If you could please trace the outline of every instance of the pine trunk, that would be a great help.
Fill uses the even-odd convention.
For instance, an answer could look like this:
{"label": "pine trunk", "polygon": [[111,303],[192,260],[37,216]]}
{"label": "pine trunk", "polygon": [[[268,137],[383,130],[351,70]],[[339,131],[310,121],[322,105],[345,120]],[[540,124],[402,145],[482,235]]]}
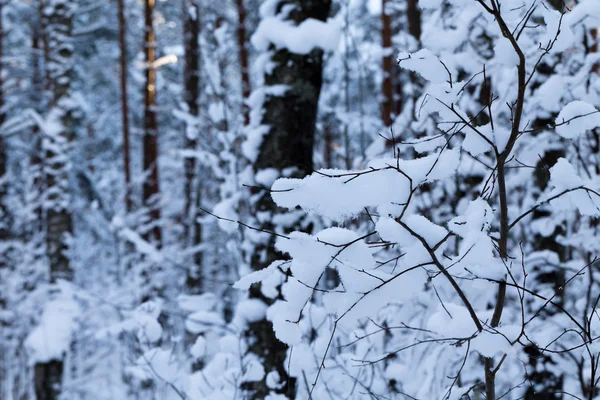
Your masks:
{"label": "pine trunk", "polygon": [[381,91],[382,91],[381,117],[384,126],[389,127],[392,125],[393,119],[393,83],[392,78],[393,74],[394,58],[392,52],[392,38],[391,19],[388,8],[389,0],[382,0],[381,21],[382,30],[381,31],[383,56],[382,61],[382,71],[383,75]]}
{"label": "pine trunk", "polygon": [[[6,172],[7,166],[7,159],[6,148],[3,136],[0,134],[0,246],[8,239],[9,231],[7,209],[5,205],[5,199],[7,192]],[[5,393],[4,384],[7,380],[8,372],[7,366],[9,362],[8,357],[8,349],[4,347],[6,342],[5,333],[8,329],[8,324],[4,319],[0,319],[0,398]],[[0,0],[0,126],[2,126],[4,119],[4,96],[2,63],[4,54],[3,50],[4,37],[3,12],[4,1]],[[4,271],[8,266],[5,257],[4,251],[0,251],[0,279],[4,275]],[[0,293],[0,315],[7,308],[7,300],[4,294]]]}
{"label": "pine trunk", "polygon": [[147,175],[143,185],[143,203],[149,210],[151,228],[145,235],[145,239],[159,248],[162,244],[162,233],[159,223],[160,219],[160,210],[157,201],[160,192],[158,166],[158,127],[156,111],[156,68],[155,64],[156,58],[155,50],[156,46],[156,41],[153,23],[153,15],[155,0],[145,0],[144,16],[145,32],[144,44],[146,68],[146,82],[144,94],[143,152],[143,168]]}
{"label": "pine trunk", "polygon": [[[238,21],[237,36],[239,52],[239,58],[241,74],[242,94],[242,101],[244,102],[249,98],[251,89],[249,73],[249,55],[247,45],[247,30],[246,26],[247,12],[245,7],[244,0],[236,0],[236,2],[238,13]],[[248,125],[250,120],[249,113],[249,109],[247,105],[243,104],[244,125]]]}
{"label": "pine trunk", "polygon": [[[187,106],[189,114],[194,117],[199,117],[200,75],[200,52],[199,39],[201,27],[200,20],[200,7],[192,1],[185,1],[184,6],[184,41],[185,47],[184,90],[184,100]],[[197,222],[198,214],[198,208],[200,204],[200,185],[197,162],[192,156],[184,159],[185,189],[184,222],[186,230],[185,236],[191,246],[199,246],[202,242],[202,225]],[[201,252],[196,252],[194,258],[194,265],[189,268],[186,279],[186,285],[189,293],[201,293],[203,288],[202,269],[203,258]],[[186,129],[185,138],[185,148],[191,151],[196,151],[198,143],[197,137],[198,131],[192,132]]]}
{"label": "pine trunk", "polygon": [[130,145],[129,123],[128,112],[129,112],[127,90],[127,54],[126,29],[125,0],[118,0],[119,47],[120,51],[120,79],[121,101],[122,134],[123,148],[124,175],[125,179],[125,199],[126,211],[131,211],[133,207],[132,205],[131,192]]}

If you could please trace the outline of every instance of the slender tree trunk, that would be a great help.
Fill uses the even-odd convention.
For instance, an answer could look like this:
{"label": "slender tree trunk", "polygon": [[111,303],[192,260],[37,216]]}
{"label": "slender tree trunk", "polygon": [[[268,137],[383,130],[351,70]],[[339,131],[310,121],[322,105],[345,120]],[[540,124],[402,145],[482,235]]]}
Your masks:
{"label": "slender tree trunk", "polygon": [[[75,4],[69,2],[49,1],[42,7],[41,24],[46,28],[45,42],[48,61],[46,69],[52,93],[51,107],[59,117],[62,130],[49,137],[45,137],[43,147],[47,161],[44,169],[47,188],[44,200],[44,209],[46,216],[46,250],[50,268],[50,281],[53,283],[60,279],[72,281],[73,271],[68,252],[69,248],[66,242],[67,237],[72,234],[72,219],[70,207],[69,174],[69,146],[74,137],[74,107],[71,100],[71,84],[73,76],[73,56],[72,27]],[[37,398],[43,400],[54,400],[60,397],[63,373],[63,360],[56,359],[34,365],[34,384]]]}
{"label": "slender tree trunk", "polygon": [[72,29],[73,7],[65,3],[59,2],[47,4],[44,11],[48,19],[48,41],[53,45],[50,49],[50,67],[47,67],[52,82],[53,96],[50,107],[60,109],[62,128],[60,133],[46,140],[54,142],[46,146],[46,154],[47,166],[46,170],[47,194],[46,208],[47,222],[47,253],[50,264],[50,276],[52,283],[59,279],[72,280],[73,273],[67,253],[68,249],[64,238],[72,232],[72,224],[69,204],[68,171],[69,167],[67,158],[68,148],[74,136],[74,124],[71,104],[67,101],[69,94],[73,72],[71,35]]}
{"label": "slender tree trunk", "polygon": [[49,93],[52,88],[52,80],[50,76],[50,70],[48,67],[50,60],[50,49],[48,37],[47,24],[47,19],[44,15],[44,9],[46,4],[49,0],[38,0],[38,10],[41,36],[44,64],[45,65],[44,72],[44,87],[45,91]]}
{"label": "slender tree trunk", "polygon": [[[283,176],[283,170],[291,168],[295,170],[294,176],[299,178],[313,172],[313,151],[318,103],[322,84],[323,52],[316,49],[307,55],[293,54],[286,49],[272,50],[273,69],[265,74],[265,86],[285,84],[290,87],[284,94],[266,97],[263,105],[264,113],[261,123],[270,127],[269,133],[263,139],[254,167],[256,172],[271,168],[279,171]],[[288,376],[285,363],[287,347],[275,338],[270,321],[264,319],[249,324],[246,336],[251,338],[249,350],[261,359],[266,373],[277,370],[282,384],[281,389],[270,389],[264,380],[244,384],[245,388],[251,390],[251,399],[264,399],[270,392],[275,391],[294,399],[296,380]],[[278,11],[285,7],[293,6],[288,18],[297,23],[309,18],[325,21],[329,14],[331,2],[311,0],[287,0],[279,3]],[[272,216],[260,224],[267,230],[274,230],[273,218],[287,211],[277,208],[268,192],[262,192],[257,195],[254,212]],[[255,244],[255,250],[251,259],[253,269],[260,270],[279,257],[274,248],[275,238],[271,237],[268,241]],[[271,301],[262,295],[259,287],[253,287],[249,295],[270,305]],[[286,223],[286,226],[278,226],[277,229],[290,230],[302,230],[301,223]]]}
{"label": "slender tree trunk", "polygon": [[151,228],[145,235],[145,239],[160,247],[162,243],[162,232],[159,224],[160,218],[160,212],[159,205],[155,203],[160,192],[158,164],[158,127],[156,111],[156,68],[155,64],[156,58],[155,50],[156,46],[156,41],[153,23],[153,15],[155,0],[145,0],[144,16],[145,32],[144,44],[146,67],[146,83],[144,93],[143,162],[144,171],[147,175],[143,185],[143,203],[149,210]]}
{"label": "slender tree trunk", "polygon": [[[590,47],[590,53],[597,53],[598,51],[598,43],[599,39],[598,34],[599,28],[592,28],[590,32],[590,37],[592,41],[592,45]],[[600,67],[600,63],[596,62],[593,66],[591,70],[591,72],[596,73],[599,71]]]}
{"label": "slender tree trunk", "polygon": [[[189,114],[195,117],[199,117],[200,75],[200,52],[199,39],[201,28],[199,6],[192,1],[184,1],[184,38],[185,56],[184,79],[184,98]],[[184,236],[193,247],[202,243],[202,225],[197,222],[198,214],[198,208],[200,204],[200,180],[197,163],[193,156],[184,159],[185,189],[185,197],[184,214],[186,231]],[[202,265],[203,261],[202,252],[196,252],[194,258],[194,265],[188,269],[186,280],[186,286],[191,293],[201,293],[203,288]],[[185,140],[185,148],[193,151],[197,149],[198,142],[197,138],[198,132],[192,132],[186,129]]]}
{"label": "slender tree trunk", "polygon": [[[3,136],[0,135],[0,246],[5,241],[9,239],[9,225],[8,210],[5,204],[5,198],[7,193],[6,178],[7,162],[6,145]],[[6,367],[9,363],[8,356],[8,350],[5,346],[8,327],[8,322],[3,319],[0,322],[0,397],[4,396],[5,392],[4,385],[7,381],[9,369]],[[3,49],[4,37],[3,12],[4,4],[4,0],[0,0],[0,127],[3,123],[5,114],[4,109],[3,67],[4,47]],[[0,250],[0,279],[4,274],[4,270],[9,266],[5,259],[6,255]],[[7,302],[6,293],[0,293],[0,312],[4,311],[7,306]]]}
{"label": "slender tree trunk", "polygon": [[131,211],[133,207],[131,196],[130,141],[128,112],[129,113],[127,90],[127,53],[126,30],[125,0],[117,0],[118,6],[118,13],[120,60],[120,79],[121,101],[122,134],[123,148],[124,173],[125,181],[125,203],[127,212]]}
{"label": "slender tree trunk", "polygon": [[[35,240],[39,241],[43,235],[40,235],[44,225],[43,221],[45,217],[43,210],[41,197],[44,190],[43,161],[42,139],[39,126],[35,125],[32,129],[32,143],[33,151],[31,157],[29,174],[31,174],[31,180],[32,200],[34,208],[34,219],[29,221],[28,240]],[[44,49],[45,33],[41,28],[41,22],[32,32],[32,81],[34,89],[31,96],[31,101],[35,106],[35,110],[41,115],[47,106],[45,96],[39,96],[40,93],[44,93],[48,86],[46,78],[47,76],[46,70],[47,66],[46,55]],[[41,245],[37,247],[42,254],[44,247]],[[40,13],[37,18],[41,21],[43,17]]]}
{"label": "slender tree trunk", "polygon": [[[236,0],[236,2],[238,13],[238,20],[237,37],[239,52],[239,58],[241,75],[242,93],[242,99],[244,103],[249,98],[251,89],[249,73],[249,59],[246,22],[247,16],[246,8],[243,0]],[[248,125],[250,120],[249,113],[249,107],[245,104],[243,104],[244,125]]]}
{"label": "slender tree trunk", "polygon": [[381,89],[382,94],[381,113],[382,122],[386,127],[390,127],[392,125],[393,101],[393,84],[392,79],[394,62],[394,58],[392,52],[392,39],[391,18],[389,14],[388,15],[389,9],[388,4],[390,4],[389,0],[382,0],[381,21],[382,28],[381,32],[383,56],[382,61],[382,69],[383,77]]}

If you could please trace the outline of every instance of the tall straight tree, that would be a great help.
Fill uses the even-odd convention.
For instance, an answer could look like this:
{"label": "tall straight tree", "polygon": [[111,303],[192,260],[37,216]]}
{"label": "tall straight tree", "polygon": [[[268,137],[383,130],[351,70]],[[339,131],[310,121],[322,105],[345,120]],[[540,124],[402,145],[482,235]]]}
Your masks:
{"label": "tall straight tree", "polygon": [[[75,119],[71,85],[73,78],[73,42],[72,35],[74,10],[75,6],[72,2],[63,0],[50,0],[44,4],[41,17],[47,30],[49,64],[47,66],[47,72],[52,86],[52,97],[49,114],[46,119],[59,129],[44,130],[46,134],[43,140],[43,146],[45,161],[44,172],[46,184],[44,207],[46,218],[46,249],[50,270],[50,280],[52,284],[60,279],[72,281],[73,271],[68,252],[67,237],[72,234],[72,221],[68,171],[70,167],[68,155],[70,143],[74,139]],[[54,400],[60,397],[63,372],[63,359],[51,359],[36,363],[34,381],[37,400]]]}
{"label": "tall straight tree", "polygon": [[127,92],[127,53],[126,30],[125,0],[117,0],[118,4],[119,45],[120,55],[120,78],[122,129],[123,152],[125,187],[125,202],[127,211],[132,211],[131,186],[130,153],[130,145],[129,122],[128,114],[129,110]]}
{"label": "tall straight tree", "polygon": [[[187,112],[196,119],[199,115],[200,77],[200,48],[199,43],[201,26],[200,19],[200,8],[194,0],[185,0],[184,5],[184,33],[185,62],[184,71],[184,100],[187,107]],[[197,222],[200,197],[199,179],[196,161],[192,156],[184,159],[185,187],[185,198],[184,213],[186,238],[191,246],[198,246],[202,241],[202,225]],[[200,293],[202,289],[202,252],[196,252],[194,258],[194,265],[190,269],[187,276],[187,289],[194,293]],[[184,142],[187,150],[195,151],[198,145],[197,130],[186,129]]]}
{"label": "tall straight tree", "polygon": [[[5,270],[8,266],[4,258],[3,243],[9,239],[9,231],[7,214],[8,210],[5,204],[5,199],[7,192],[6,172],[7,168],[7,161],[6,146],[0,130],[0,281],[4,274]],[[4,104],[3,71],[2,67],[3,63],[4,51],[3,45],[5,32],[3,22],[4,0],[0,0],[0,127],[3,125],[5,117],[4,110]],[[9,361],[7,358],[8,352],[4,347],[5,339],[5,329],[7,325],[4,319],[0,319],[0,396],[4,391],[3,385],[5,382],[8,371],[6,367]],[[5,296],[0,293],[0,313],[3,313],[7,305]]]}
{"label": "tall straight tree", "polygon": [[393,111],[393,76],[394,60],[392,48],[392,27],[389,6],[390,0],[382,0],[381,15],[381,33],[383,57],[382,58],[382,72],[383,74],[381,90],[382,95],[381,110],[381,116],[383,124],[387,127],[391,126],[393,121],[392,117]]}
{"label": "tall straight tree", "polygon": [[[249,98],[251,89],[249,71],[249,58],[246,21],[247,19],[247,10],[243,0],[236,0],[236,4],[238,13],[238,18],[237,37],[239,52],[239,58],[241,75],[242,93],[242,102]],[[250,120],[249,113],[249,108],[243,103],[244,125],[248,125]]]}
{"label": "tall straight tree", "polygon": [[[265,94],[262,117],[260,124],[268,130],[259,147],[254,164],[257,181],[264,170],[277,171],[277,176],[290,176],[303,177],[312,172],[317,112],[323,77],[323,50],[316,48],[305,54],[297,54],[286,48],[276,48],[270,45],[270,68],[265,68],[263,89]],[[260,359],[266,373],[276,373],[280,380],[279,389],[270,389],[265,377],[261,381],[247,383],[246,388],[250,390],[252,399],[263,399],[272,391],[294,398],[295,386],[295,379],[288,376],[285,362],[287,347],[274,336],[271,322],[264,318],[249,324],[246,334],[250,344],[249,351]],[[310,18],[326,22],[332,2],[320,0],[284,0],[278,2],[274,13],[296,25]],[[257,223],[265,230],[281,232],[302,229],[300,221],[293,222],[287,217],[284,223],[276,225],[277,216],[287,212],[276,206],[268,192],[263,191],[256,194],[253,199],[256,214],[269,217],[261,218]],[[279,257],[275,249],[275,236],[268,236],[257,240],[251,258],[252,269],[260,270],[266,267]],[[258,299],[270,305],[272,300],[262,295],[260,287],[254,286],[250,292],[250,297]],[[285,84],[286,90],[282,93],[268,88],[281,88]],[[263,18],[270,18],[264,14]]]}
{"label": "tall straight tree", "polygon": [[160,192],[158,165],[158,127],[156,111],[156,40],[153,19],[155,0],[145,0],[144,15],[144,44],[146,68],[146,83],[144,93],[143,151],[143,166],[146,176],[143,185],[143,203],[149,210],[151,229],[146,233],[145,238],[159,247],[162,241],[162,232],[159,224],[160,216],[159,206],[155,202]]}

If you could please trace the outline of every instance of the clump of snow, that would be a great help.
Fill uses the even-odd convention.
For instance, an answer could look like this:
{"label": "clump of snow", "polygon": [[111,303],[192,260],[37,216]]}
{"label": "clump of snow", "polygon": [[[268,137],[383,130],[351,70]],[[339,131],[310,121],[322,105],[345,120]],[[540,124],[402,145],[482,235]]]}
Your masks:
{"label": "clump of snow", "polygon": [[543,8],[542,13],[543,11],[544,20],[546,24],[546,32],[541,41],[541,45],[544,49],[554,42],[551,52],[554,53],[559,53],[564,51],[573,45],[575,38],[574,34],[570,27],[566,24],[564,20],[561,23],[561,13],[556,10],[552,10],[548,8]]}
{"label": "clump of snow", "polygon": [[561,136],[568,139],[572,139],[577,137],[589,130],[596,128],[600,126],[600,114],[594,106],[586,102],[577,100],[569,103],[562,109],[555,121],[558,126],[556,128],[556,132]]}
{"label": "clump of snow", "polygon": [[577,173],[572,165],[566,159],[562,158],[550,169],[551,179],[550,183],[554,186],[555,190],[548,195],[550,196],[555,195],[565,190],[573,190],[552,201],[552,205],[555,209],[562,210],[569,210],[575,207],[584,215],[596,216],[600,215],[600,199],[595,193],[586,191],[583,187],[593,187],[593,182],[588,182],[582,179]]}
{"label": "clump of snow", "polygon": [[447,70],[437,56],[427,49],[422,49],[415,53],[400,53],[398,56],[397,61],[401,67],[417,73],[427,80],[434,83],[444,83],[449,81],[450,77]]}
{"label": "clump of snow", "polygon": [[508,326],[496,328],[496,331],[490,331],[486,330],[477,335],[478,336],[471,341],[471,347],[485,357],[493,357],[499,354],[511,354],[515,352],[515,349],[510,342],[517,338],[522,327],[515,325],[508,325]]}
{"label": "clump of snow", "polygon": [[232,233],[236,231],[239,227],[237,222],[238,215],[236,209],[239,199],[239,194],[235,194],[229,198],[224,199],[213,207],[213,213],[219,217],[220,217],[217,221],[220,229],[228,233]]}
{"label": "clump of snow", "polygon": [[272,198],[279,206],[291,209],[299,206],[308,211],[336,220],[342,220],[362,212],[365,207],[374,207],[392,204],[402,204],[406,202],[410,193],[410,182],[407,176],[412,179],[413,188],[425,183],[446,177],[454,173],[458,165],[460,154],[456,151],[445,151],[414,160],[379,159],[370,163],[368,169],[352,171],[325,169],[302,179],[279,179],[273,184]]}
{"label": "clump of snow", "polygon": [[191,333],[197,334],[206,332],[212,328],[224,326],[224,322],[220,314],[216,312],[210,311],[199,311],[192,313],[186,318],[185,325],[187,331]]}
{"label": "clump of snow", "polygon": [[535,99],[541,107],[548,111],[557,112],[561,110],[563,94],[567,91],[567,84],[563,76],[557,75],[550,76],[537,90]]}
{"label": "clump of snow", "polygon": [[467,133],[462,143],[462,148],[473,156],[478,156],[492,149],[490,144],[476,132],[470,129]]}
{"label": "clump of snow", "polygon": [[237,306],[235,314],[232,323],[235,326],[240,330],[245,328],[247,324],[258,321],[264,319],[266,313],[267,305],[262,301],[258,299],[247,299],[240,302]]}
{"label": "clump of snow", "polygon": [[158,341],[162,335],[162,327],[158,321],[162,308],[161,304],[157,301],[147,301],[139,306],[131,315],[130,323],[125,322],[125,330],[135,331],[140,341],[153,343]]}
{"label": "clump of snow", "polygon": [[495,245],[489,235],[489,231],[494,214],[488,203],[484,200],[480,198],[470,203],[464,215],[455,218],[450,221],[449,226],[450,230],[464,239],[460,243],[456,262],[453,263],[461,266],[477,277],[499,280],[503,279],[506,272],[502,261],[494,256]]}
{"label": "clump of snow", "polygon": [[255,176],[255,181],[260,184],[266,187],[271,187],[275,180],[281,176],[278,170],[273,168],[269,168],[258,171]]}
{"label": "clump of snow", "polygon": [[207,343],[206,339],[202,336],[198,336],[194,344],[190,350],[191,355],[196,359],[196,360],[201,359],[205,356],[207,348]]}
{"label": "clump of snow", "polygon": [[551,184],[555,187],[559,189],[572,189],[583,185],[583,181],[578,175],[573,166],[564,158],[559,158],[556,163],[550,170],[551,176]]}
{"label": "clump of snow", "polygon": [[309,54],[314,48],[319,48],[326,51],[332,51],[336,49],[340,39],[342,31],[341,22],[337,19],[330,20],[326,22],[311,18],[306,19],[298,25],[294,25],[291,21],[287,21],[276,17],[263,17],[255,33],[251,38],[251,42],[256,49],[260,51],[267,51],[272,43],[278,49],[284,48],[292,53],[299,54]]}
{"label": "clump of snow", "polygon": [[263,366],[260,361],[255,359],[251,359],[245,366],[245,371],[241,379],[241,382],[254,382],[261,381],[265,375],[265,371]]}
{"label": "clump of snow", "polygon": [[76,330],[78,325],[77,320],[81,313],[81,309],[72,292],[66,285],[62,285],[60,293],[45,305],[39,323],[27,337],[24,344],[29,356],[29,361],[31,364],[48,362],[52,360],[62,360],[64,356],[71,344],[73,334]]}

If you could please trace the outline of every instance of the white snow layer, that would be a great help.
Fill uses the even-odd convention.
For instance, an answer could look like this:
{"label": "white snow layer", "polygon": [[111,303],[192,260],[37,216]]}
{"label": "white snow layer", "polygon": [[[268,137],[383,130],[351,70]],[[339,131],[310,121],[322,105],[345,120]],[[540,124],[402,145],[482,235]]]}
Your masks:
{"label": "white snow layer", "polygon": [[586,102],[577,100],[569,103],[562,109],[555,121],[558,126],[556,128],[556,132],[561,136],[568,139],[572,139],[577,137],[589,130],[593,129],[600,126],[600,114],[594,106]]}
{"label": "white snow layer", "polygon": [[261,22],[251,40],[252,44],[258,51],[267,51],[272,43],[278,49],[285,48],[292,53],[299,54],[309,54],[314,48],[318,48],[328,51],[332,51],[336,49],[340,39],[342,31],[340,21],[335,19],[324,22],[311,18],[305,20],[297,26],[289,21],[282,20],[276,17],[266,17]]}
{"label": "white snow layer", "polygon": [[44,308],[41,318],[37,326],[28,336],[25,341],[25,346],[29,356],[29,361],[31,364],[48,362],[54,360],[61,360],[69,348],[71,343],[73,333],[77,327],[77,319],[81,312],[79,304],[76,301],[71,290],[66,290],[66,286],[62,285],[61,292],[57,297],[47,303]]}

